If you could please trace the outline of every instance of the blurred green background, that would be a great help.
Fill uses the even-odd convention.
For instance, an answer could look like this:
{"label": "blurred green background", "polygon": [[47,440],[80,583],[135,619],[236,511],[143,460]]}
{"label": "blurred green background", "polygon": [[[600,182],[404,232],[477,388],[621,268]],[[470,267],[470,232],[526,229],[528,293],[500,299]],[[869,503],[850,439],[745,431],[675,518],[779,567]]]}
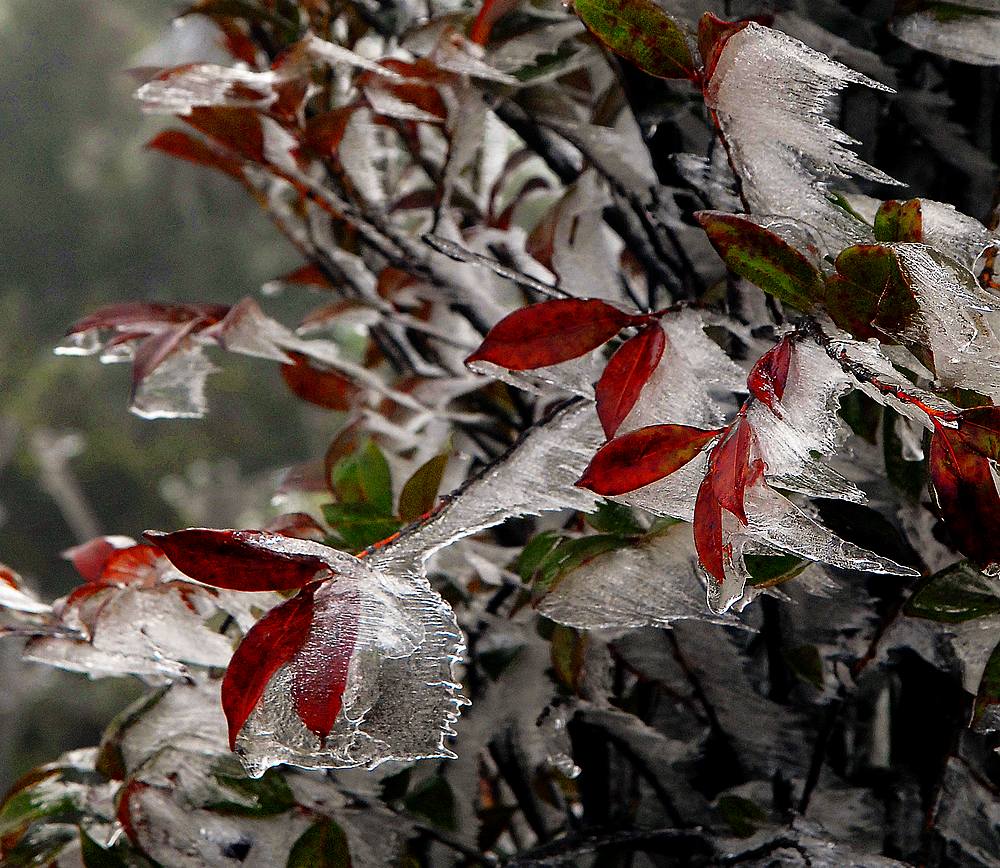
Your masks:
{"label": "blurred green background", "polygon": [[[162,37],[181,5],[147,0],[62,0],[57,5],[23,0],[0,0],[0,221],[4,263],[0,269],[0,385],[0,560],[19,572],[45,600],[63,594],[78,581],[59,553],[93,531],[137,536],[147,527],[171,529],[209,516],[218,527],[264,511],[278,468],[316,455],[334,425],[331,417],[302,407],[284,390],[275,364],[231,357],[215,358],[224,371],[208,379],[210,413],[205,420],[144,421],[128,413],[129,365],[102,366],[94,359],[56,357],[51,352],[71,322],[100,305],[132,299],[197,300],[231,303],[299,264],[294,252],[272,229],[265,216],[230,181],[143,149],[144,142],[171,119],[142,117],[131,95],[134,83],[125,71],[142,59],[139,53]],[[96,743],[103,725],[139,688],[126,681],[97,682],[21,662],[18,640],[0,643],[0,788],[28,769],[71,747]],[[264,308],[279,315],[294,301],[267,300]]]}

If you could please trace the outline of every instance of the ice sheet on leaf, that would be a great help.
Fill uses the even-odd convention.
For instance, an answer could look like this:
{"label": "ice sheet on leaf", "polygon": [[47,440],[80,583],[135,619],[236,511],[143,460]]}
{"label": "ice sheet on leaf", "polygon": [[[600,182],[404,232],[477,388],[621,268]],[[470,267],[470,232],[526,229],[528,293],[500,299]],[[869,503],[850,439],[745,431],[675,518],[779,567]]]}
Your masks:
{"label": "ice sheet on leaf", "polygon": [[174,351],[140,382],[133,395],[130,407],[131,412],[146,419],[202,418],[207,410],[205,388],[207,376],[220,370],[206,357],[203,347],[197,344],[189,344]]}
{"label": "ice sheet on leaf", "polygon": [[997,237],[978,220],[959,211],[952,205],[928,199],[921,199],[922,236],[925,243],[951,257],[970,270],[974,267],[978,259],[987,248],[997,243]]}
{"label": "ice sheet on leaf", "polygon": [[920,311],[907,336],[915,340],[927,340],[934,356],[936,378],[942,385],[969,388],[995,398],[1000,398],[1000,343],[983,313],[1000,309],[1000,300],[982,289],[970,271],[949,257],[924,244],[893,244],[893,249],[902,275],[914,292]]}
{"label": "ice sheet on leaf", "polygon": [[[276,537],[267,544],[274,551],[310,555],[324,560],[335,575],[315,591],[310,638],[270,680],[263,696],[237,736],[237,750],[251,774],[260,775],[269,767],[281,763],[314,768],[364,766],[373,767],[385,761],[453,756],[445,744],[464,698],[459,695],[452,669],[464,646],[452,611],[418,571],[390,571],[371,557],[362,560],[311,541]],[[343,601],[347,595],[355,600],[356,634],[339,714],[328,737],[321,741],[299,718],[293,700],[293,671],[313,671],[331,664],[327,657],[343,626]]]}
{"label": "ice sheet on leaf", "polygon": [[753,402],[747,412],[747,418],[756,434],[757,450],[767,467],[765,474],[769,482],[777,487],[814,497],[834,498],[863,503],[865,496],[857,487],[829,466],[828,459],[815,456],[834,456],[840,451],[849,433],[838,412],[840,396],[854,387],[854,380],[818,346],[804,341],[794,344],[788,378],[783,396],[777,407],[780,417],[761,402]]}
{"label": "ice sheet on leaf", "polygon": [[887,92],[891,89],[826,57],[787,35],[752,22],[727,41],[706,92],[706,103],[716,112],[742,183],[743,191],[754,213],[786,215],[811,225],[827,244],[826,252],[835,254],[852,243],[871,239],[869,229],[828,200],[828,185],[831,180],[856,176],[883,183],[898,183],[862,160],[849,148],[855,141],[829,121],[837,92],[854,83]]}
{"label": "ice sheet on leaf", "polygon": [[204,63],[167,71],[138,88],[135,95],[145,113],[188,115],[195,107],[240,107],[266,109],[278,98],[274,88],[287,79],[288,73],[273,71],[257,72],[240,68]]}
{"label": "ice sheet on leaf", "polygon": [[[1000,10],[994,8],[992,15],[975,13],[961,14],[961,10],[955,9],[956,14],[939,15],[933,10],[917,12],[897,18],[890,23],[892,33],[912,47],[937,54],[964,63],[985,66],[1000,65]],[[961,6],[972,6],[969,2]]]}
{"label": "ice sheet on leaf", "polygon": [[599,555],[567,573],[538,606],[538,612],[557,622],[581,629],[632,628],[647,626],[668,627],[675,621],[690,618],[728,624],[740,623],[730,616],[716,616],[706,610],[704,584],[689,525],[677,523],[638,546],[619,549]]}
{"label": "ice sheet on leaf", "polygon": [[557,410],[546,420],[531,429],[506,455],[447,498],[445,504],[427,521],[402,534],[400,538],[369,556],[377,568],[395,571],[417,571],[433,553],[455,541],[501,523],[509,518],[567,509],[594,511],[599,497],[575,486],[594,453],[605,440],[593,403],[577,400]]}
{"label": "ice sheet on leaf", "polygon": [[746,392],[745,380],[746,375],[705,332],[706,323],[699,312],[688,308],[662,317],[661,324],[667,339],[665,349],[657,368],[643,389],[639,400],[618,429],[623,434],[643,426],[670,422],[713,429],[724,423],[736,409],[733,392]]}

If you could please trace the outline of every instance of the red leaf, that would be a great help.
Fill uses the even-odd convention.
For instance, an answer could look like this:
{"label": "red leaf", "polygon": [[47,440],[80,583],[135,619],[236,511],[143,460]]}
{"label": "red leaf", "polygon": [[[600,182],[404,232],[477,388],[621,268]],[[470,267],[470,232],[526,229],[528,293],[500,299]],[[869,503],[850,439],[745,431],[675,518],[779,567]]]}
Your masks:
{"label": "red leaf", "polygon": [[612,438],[637,401],[642,389],[659,363],[666,345],[666,335],[659,323],[652,323],[622,345],[610,359],[595,389],[597,411],[607,438]]}
{"label": "red leaf", "polygon": [[708,473],[700,485],[695,504],[693,531],[696,550],[702,567],[721,584],[725,581],[722,533],[722,508],[716,496],[710,473]]}
{"label": "red leaf", "polygon": [[281,366],[281,374],[288,388],[297,396],[316,405],[332,410],[345,411],[352,407],[359,390],[352,382],[336,371],[330,370],[321,370],[313,366],[307,356],[295,353],[288,353],[295,363]]}
{"label": "red leaf", "polygon": [[754,437],[753,430],[744,416],[740,416],[735,425],[713,450],[710,456],[710,468],[708,476],[712,481],[715,496],[721,506],[734,515],[746,526],[748,521],[744,506],[745,490],[763,473],[764,465],[759,459],[751,461],[750,453]]}
{"label": "red leaf", "polygon": [[303,140],[303,144],[320,157],[330,157],[336,155],[346,130],[347,125],[357,107],[356,105],[348,105],[333,109],[322,114],[311,117],[307,120]]}
{"label": "red leaf", "polygon": [[469,36],[471,41],[480,45],[486,45],[493,27],[497,21],[514,10],[517,6],[518,0],[485,0],[471,28]]}
{"label": "red leaf", "polygon": [[311,628],[307,638],[292,662],[292,693],[297,713],[305,726],[322,739],[328,736],[341,709],[343,692],[346,686],[350,661],[357,637],[360,613],[360,595],[355,589],[342,593],[329,595],[317,602]]}
{"label": "red leaf", "polygon": [[223,530],[191,528],[171,533],[147,531],[145,537],[160,547],[168,558],[180,571],[202,583],[216,587],[245,591],[289,590],[303,587],[317,577],[317,573],[330,570],[321,556],[297,552],[281,551],[283,535],[255,530]]}
{"label": "red leaf", "polygon": [[751,394],[767,406],[779,419],[781,415],[776,403],[782,399],[787,382],[792,354],[793,344],[789,337],[785,337],[777,345],[762,356],[753,367],[747,379],[747,384]]}
{"label": "red leaf", "polygon": [[247,160],[260,163],[266,162],[264,147],[264,135],[259,115],[256,110],[243,107],[197,106],[181,119],[214,141],[235,154]]}
{"label": "red leaf", "polygon": [[730,22],[719,18],[710,12],[706,12],[699,21],[697,42],[704,68],[703,75],[706,82],[712,77],[723,49],[730,38],[749,24],[749,20]]}
{"label": "red leaf", "polygon": [[264,526],[262,530],[284,536],[301,539],[310,539],[321,543],[327,536],[326,532],[308,513],[296,512],[279,515]]}
{"label": "red leaf", "polygon": [[94,582],[98,581],[110,557],[115,551],[127,547],[126,538],[118,537],[98,537],[87,542],[68,549],[60,553],[63,558],[70,561],[77,572],[83,579],[89,582]]}
{"label": "red leaf", "polygon": [[220,153],[201,140],[179,130],[167,130],[160,133],[148,142],[146,147],[195,164],[218,170],[240,181],[244,180],[241,161]]}
{"label": "red leaf", "polygon": [[598,347],[613,337],[625,326],[642,322],[644,318],[626,313],[601,300],[593,299],[556,299],[542,302],[513,312],[494,326],[476,351],[466,359],[466,364],[478,361],[487,361],[512,370],[526,370],[554,364],[578,357]]}
{"label": "red leaf", "polygon": [[159,571],[157,563],[162,555],[160,549],[153,545],[140,544],[113,551],[105,563],[98,580],[103,584],[126,585],[144,582],[158,577]]}
{"label": "red leaf", "polygon": [[959,430],[947,429],[938,424],[932,437],[929,454],[929,470],[941,515],[958,549],[983,568],[1000,562],[1000,500],[987,457],[974,449]]}
{"label": "red leaf", "polygon": [[68,330],[67,335],[98,329],[127,328],[137,334],[149,334],[163,329],[154,326],[186,323],[192,320],[202,320],[204,325],[220,321],[229,311],[229,306],[212,304],[169,304],[150,302],[128,302],[103,307],[77,322]]}
{"label": "red leaf", "polygon": [[995,461],[1000,461],[1000,407],[990,406],[984,406],[964,410],[960,415],[958,421],[959,431],[965,444],[970,448]]}
{"label": "red leaf", "polygon": [[596,453],[577,485],[606,496],[625,493],[656,481],[674,472],[694,458],[711,439],[718,435],[718,430],[708,431],[684,425],[665,424],[645,427],[611,440]]}
{"label": "red leaf", "polygon": [[234,653],[223,680],[221,691],[222,704],[228,723],[230,748],[235,749],[236,737],[262,696],[270,680],[277,670],[290,661],[306,640],[312,623],[315,585],[307,585],[294,597],[271,610],[252,627]]}
{"label": "red leaf", "polygon": [[272,282],[296,285],[311,286],[327,288],[334,288],[334,285],[326,274],[316,264],[308,263],[278,278]]}

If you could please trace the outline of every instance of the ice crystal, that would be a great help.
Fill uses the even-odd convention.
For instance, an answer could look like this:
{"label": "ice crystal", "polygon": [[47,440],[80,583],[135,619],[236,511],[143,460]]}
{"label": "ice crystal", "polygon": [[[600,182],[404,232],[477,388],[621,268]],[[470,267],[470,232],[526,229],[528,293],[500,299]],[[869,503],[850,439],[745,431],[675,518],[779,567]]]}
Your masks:
{"label": "ice crystal", "polygon": [[862,160],[848,147],[855,142],[828,120],[837,92],[854,83],[886,92],[892,89],[834,61],[781,32],[752,23],[728,40],[707,89],[707,103],[716,113],[742,184],[743,193],[754,213],[787,215],[812,226],[833,254],[849,244],[870,237],[864,226],[828,199],[829,182],[856,176],[883,183],[898,183]]}

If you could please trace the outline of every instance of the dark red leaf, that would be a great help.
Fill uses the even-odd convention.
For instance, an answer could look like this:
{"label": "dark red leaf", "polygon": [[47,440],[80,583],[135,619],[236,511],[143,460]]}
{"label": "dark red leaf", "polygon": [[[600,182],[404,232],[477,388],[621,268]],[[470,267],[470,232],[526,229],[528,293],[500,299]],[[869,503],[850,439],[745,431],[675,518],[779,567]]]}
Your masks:
{"label": "dark red leaf", "polygon": [[995,461],[1000,461],[1000,407],[990,406],[985,406],[964,410],[960,415],[958,421],[958,429],[965,444],[972,449]]}
{"label": "dark red leaf", "polygon": [[281,374],[288,388],[297,396],[316,405],[332,410],[345,411],[352,407],[359,391],[352,382],[336,371],[317,369],[306,356],[296,353],[288,353],[295,363],[281,365]]}
{"label": "dark red leaf", "polygon": [[180,118],[215,142],[244,159],[260,163],[266,162],[264,150],[264,136],[259,114],[256,110],[242,107],[198,106]]}
{"label": "dark red leaf", "polygon": [[167,130],[160,133],[147,143],[147,148],[202,166],[218,170],[240,181],[244,180],[241,161],[218,152],[203,141],[180,130]]}
{"label": "dark red leaf", "polygon": [[763,403],[776,415],[780,418],[781,414],[776,404],[782,399],[787,382],[792,354],[793,343],[789,337],[785,337],[777,345],[762,356],[753,367],[747,379],[747,384],[751,394]]}
{"label": "dark red leaf", "polygon": [[237,736],[262,696],[272,676],[296,654],[308,637],[313,617],[315,585],[307,585],[294,597],[271,610],[253,626],[235,651],[224,678],[221,690],[222,706],[228,722],[230,748],[234,750]]}
{"label": "dark red leaf", "polygon": [[595,389],[597,412],[607,438],[612,438],[637,401],[642,390],[659,363],[666,345],[666,335],[659,323],[652,323],[622,345],[610,359]]}
{"label": "dark red leaf", "polygon": [[138,334],[150,334],[153,330],[148,326],[157,325],[181,324],[194,320],[202,320],[205,325],[220,321],[229,311],[229,306],[212,304],[170,304],[150,302],[127,302],[103,307],[75,323],[66,333],[73,334],[98,329],[126,328]]}
{"label": "dark red leaf", "polygon": [[722,508],[716,496],[710,473],[702,481],[696,498],[693,525],[694,541],[699,560],[704,569],[721,584],[725,581],[722,532]]}
{"label": "dark red leaf", "polygon": [[245,591],[289,590],[302,587],[317,577],[318,572],[330,570],[325,561],[318,555],[281,551],[284,536],[259,530],[223,530],[191,528],[171,533],[147,531],[145,537],[160,547],[177,569],[200,582],[216,587]]}
{"label": "dark red leaf", "polygon": [[311,117],[307,120],[302,143],[319,157],[330,157],[336,155],[346,130],[347,125],[357,107],[353,104],[336,108],[322,114]]}
{"label": "dark red leaf", "polygon": [[958,549],[982,568],[1000,562],[1000,501],[991,471],[989,459],[972,447],[959,430],[945,428],[939,424],[932,435],[929,456],[930,476],[941,515]]}
{"label": "dark red leaf", "polygon": [[276,282],[288,284],[329,288],[333,289],[334,285],[326,274],[316,264],[308,263],[276,279]]}
{"label": "dark red leaf", "polygon": [[162,555],[161,549],[153,545],[140,544],[119,549],[112,552],[106,561],[98,579],[102,584],[117,585],[128,585],[155,580],[159,574],[159,561]]}
{"label": "dark red leaf", "polygon": [[85,543],[73,547],[62,552],[61,556],[65,559],[70,561],[77,572],[83,579],[89,582],[96,582],[100,577],[109,559],[114,552],[124,547],[120,543],[123,538],[107,537],[98,537]]}
{"label": "dark red leaf", "polygon": [[707,11],[699,21],[697,42],[703,65],[703,75],[706,82],[711,79],[723,49],[728,41],[733,35],[746,27],[750,22],[746,20],[732,22],[721,19]]}
{"label": "dark red leaf", "polygon": [[763,473],[764,465],[759,459],[751,460],[751,450],[754,440],[754,432],[742,414],[734,426],[714,448],[709,459],[709,473],[716,499],[722,507],[737,517],[745,525],[749,524],[744,506],[745,490]]}
{"label": "dark red leaf", "polygon": [[517,8],[518,0],[485,0],[470,30],[469,37],[471,41],[480,45],[486,45],[493,27],[497,21]]}
{"label": "dark red leaf", "polygon": [[327,535],[325,530],[307,513],[297,512],[279,515],[264,526],[262,530],[284,536],[301,539],[310,539],[321,543]]}
{"label": "dark red leaf", "polygon": [[626,313],[601,300],[593,299],[556,299],[542,302],[513,312],[494,326],[476,351],[465,360],[467,364],[477,361],[487,361],[512,370],[526,370],[554,364],[578,357],[598,347],[613,337],[625,326],[642,322],[644,318]]}
{"label": "dark red leaf", "polygon": [[306,640],[292,661],[292,693],[297,713],[305,726],[322,739],[328,736],[341,709],[343,692],[346,686],[350,661],[357,637],[360,612],[360,595],[355,589],[344,593],[328,595],[316,604],[312,625]]}
{"label": "dark red leaf", "polygon": [[664,424],[645,427],[616,438],[605,444],[594,456],[577,485],[605,496],[622,494],[656,481],[674,472],[694,458],[708,442],[719,434],[717,430],[704,430],[684,425]]}

